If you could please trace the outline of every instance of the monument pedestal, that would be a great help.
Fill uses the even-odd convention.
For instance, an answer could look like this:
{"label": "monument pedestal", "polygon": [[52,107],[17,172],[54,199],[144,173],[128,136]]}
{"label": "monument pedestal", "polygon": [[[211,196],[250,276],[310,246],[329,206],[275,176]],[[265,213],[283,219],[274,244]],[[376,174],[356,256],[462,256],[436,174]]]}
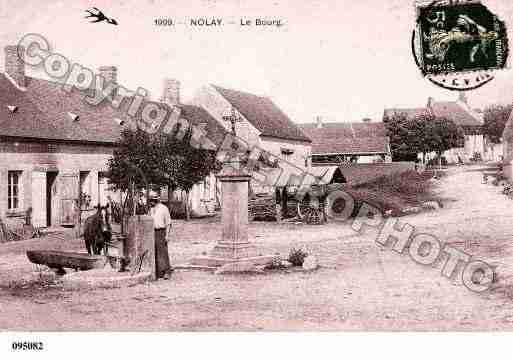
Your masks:
{"label": "monument pedestal", "polygon": [[222,212],[221,216],[222,226],[222,237],[218,242],[209,255],[193,258],[191,264],[196,266],[217,267],[223,266],[229,264],[235,264],[240,263],[242,268],[247,268],[250,264],[259,265],[268,263],[274,256],[263,256],[258,253],[257,248],[248,241],[248,186],[251,176],[241,168],[239,161],[234,162],[225,163],[222,170],[217,177],[221,182],[222,188]]}

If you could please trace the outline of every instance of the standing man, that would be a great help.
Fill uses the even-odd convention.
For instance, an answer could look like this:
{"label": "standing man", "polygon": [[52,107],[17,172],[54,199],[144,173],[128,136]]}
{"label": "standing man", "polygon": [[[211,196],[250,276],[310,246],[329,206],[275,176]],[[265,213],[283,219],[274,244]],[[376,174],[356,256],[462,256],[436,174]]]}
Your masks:
{"label": "standing man", "polygon": [[170,274],[174,270],[171,268],[168,250],[167,239],[170,235],[171,225],[171,217],[168,209],[165,205],[161,203],[159,195],[153,191],[149,197],[151,209],[149,214],[153,217],[155,236],[155,246],[156,268],[156,272],[157,278],[162,278],[166,280],[170,278]]}

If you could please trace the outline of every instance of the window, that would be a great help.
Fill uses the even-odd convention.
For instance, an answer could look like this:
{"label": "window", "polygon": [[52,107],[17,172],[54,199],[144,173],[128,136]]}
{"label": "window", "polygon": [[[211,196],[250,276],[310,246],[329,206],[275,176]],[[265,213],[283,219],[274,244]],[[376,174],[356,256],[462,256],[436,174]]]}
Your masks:
{"label": "window", "polygon": [[294,150],[287,148],[281,148],[281,152],[283,159],[288,160],[292,159],[291,158],[291,156],[294,152]]}
{"label": "window", "polygon": [[22,171],[8,171],[8,210],[16,210],[20,209],[21,205],[21,194],[20,196],[21,177]]}

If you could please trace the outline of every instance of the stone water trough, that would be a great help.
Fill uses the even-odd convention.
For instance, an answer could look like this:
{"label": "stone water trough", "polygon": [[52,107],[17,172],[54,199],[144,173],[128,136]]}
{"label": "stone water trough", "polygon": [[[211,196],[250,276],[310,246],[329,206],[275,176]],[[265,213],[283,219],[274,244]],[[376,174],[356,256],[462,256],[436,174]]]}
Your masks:
{"label": "stone water trough", "polygon": [[106,257],[99,255],[90,255],[86,253],[45,250],[30,250],[26,252],[28,258],[32,263],[49,266],[49,268],[57,270],[57,273],[61,274],[65,274],[64,268],[69,268],[82,271],[103,268],[106,263]]}
{"label": "stone water trough", "polygon": [[[82,252],[43,250],[27,250],[27,257],[33,263],[47,266],[55,271],[64,288],[70,290],[104,288],[116,288],[130,286],[143,283],[155,279],[155,268],[153,251],[143,259],[140,254],[154,248],[153,221],[150,216],[138,216],[129,218],[129,233],[126,237],[119,234],[113,234],[112,240],[108,245],[108,256],[92,255]],[[65,268],[74,269],[76,272],[66,274]],[[121,264],[126,261],[130,264],[128,268]]]}

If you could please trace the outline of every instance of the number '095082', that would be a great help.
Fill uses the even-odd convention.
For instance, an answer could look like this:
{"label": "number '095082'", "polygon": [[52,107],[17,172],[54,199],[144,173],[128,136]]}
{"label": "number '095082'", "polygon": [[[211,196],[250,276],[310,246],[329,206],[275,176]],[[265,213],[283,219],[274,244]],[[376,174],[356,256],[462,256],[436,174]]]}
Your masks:
{"label": "number '095082'", "polygon": [[42,342],[13,342],[12,345],[12,350],[16,351],[19,350],[28,351],[32,350],[35,351],[40,351],[44,349],[43,344]]}

